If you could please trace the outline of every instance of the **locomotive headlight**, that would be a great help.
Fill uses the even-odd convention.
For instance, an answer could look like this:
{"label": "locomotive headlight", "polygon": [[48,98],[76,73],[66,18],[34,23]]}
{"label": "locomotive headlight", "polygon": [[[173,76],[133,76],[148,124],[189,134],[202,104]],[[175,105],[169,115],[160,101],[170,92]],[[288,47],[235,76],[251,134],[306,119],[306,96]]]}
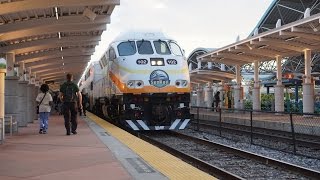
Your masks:
{"label": "locomotive headlight", "polygon": [[151,65],[154,66],[164,66],[164,59],[162,58],[150,58]]}
{"label": "locomotive headlight", "polygon": [[164,65],[163,64],[163,61],[157,61],[157,65],[160,66]]}
{"label": "locomotive headlight", "polygon": [[127,87],[130,88],[134,88],[135,82],[130,80],[130,81],[127,82]]}

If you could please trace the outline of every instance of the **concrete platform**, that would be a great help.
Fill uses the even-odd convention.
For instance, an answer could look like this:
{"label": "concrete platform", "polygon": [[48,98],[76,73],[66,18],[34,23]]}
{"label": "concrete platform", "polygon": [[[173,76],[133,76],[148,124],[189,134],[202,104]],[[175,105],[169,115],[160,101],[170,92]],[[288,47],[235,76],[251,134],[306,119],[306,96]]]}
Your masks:
{"label": "concrete platform", "polygon": [[21,179],[28,180],[54,180],[58,179],[71,180],[92,179],[96,180],[115,179],[168,179],[150,166],[129,149],[114,138],[110,136],[99,126],[85,118],[79,118],[78,135],[66,136],[64,127],[63,116],[51,115],[49,119],[49,125],[48,134],[38,134],[39,129],[38,122],[30,124],[26,127],[19,129],[19,134],[14,136],[7,136],[3,145],[0,145],[0,180],[17,180]]}
{"label": "concrete platform", "polygon": [[115,179],[150,179],[154,180],[173,179],[181,180],[192,179],[217,179],[172,155],[142,140],[90,113],[87,113],[88,117],[78,117],[78,135],[66,136],[64,124],[63,116],[54,115],[50,116],[48,134],[38,134],[39,128],[38,122],[28,124],[28,127],[20,128],[18,135],[7,137],[3,145],[0,145],[0,180],[54,180],[58,179],[71,180],[85,180],[92,179],[96,180]]}

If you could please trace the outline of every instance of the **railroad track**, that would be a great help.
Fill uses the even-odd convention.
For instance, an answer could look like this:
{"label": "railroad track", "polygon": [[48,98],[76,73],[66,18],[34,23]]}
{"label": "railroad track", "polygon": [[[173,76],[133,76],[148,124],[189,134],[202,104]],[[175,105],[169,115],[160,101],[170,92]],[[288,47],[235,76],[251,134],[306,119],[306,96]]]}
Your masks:
{"label": "railroad track", "polygon": [[[291,132],[287,132],[262,128],[253,128],[252,133],[250,127],[242,125],[239,125],[221,122],[221,124],[218,122],[205,120],[201,120],[200,119],[199,124],[200,131],[213,129],[214,130],[231,133],[231,135],[245,135],[249,138],[251,136],[255,138],[260,138],[272,141],[278,140],[277,141],[285,142],[292,145],[294,143],[297,145],[313,149],[317,151],[320,149],[320,137],[316,136],[300,134],[296,134],[293,140]],[[198,124],[199,123],[195,121],[191,122],[193,126],[193,129],[197,129]],[[320,155],[319,157],[311,156],[306,155],[308,154],[303,154],[304,156],[314,158],[320,159]]]}
{"label": "railroad track", "polygon": [[158,133],[148,133],[138,134],[141,138],[156,145],[165,150],[179,157],[201,169],[219,178],[226,179],[296,179],[318,179],[320,176],[320,172],[270,158],[231,147],[209,141],[209,140],[193,137],[175,132],[170,132],[162,133],[156,132]]}

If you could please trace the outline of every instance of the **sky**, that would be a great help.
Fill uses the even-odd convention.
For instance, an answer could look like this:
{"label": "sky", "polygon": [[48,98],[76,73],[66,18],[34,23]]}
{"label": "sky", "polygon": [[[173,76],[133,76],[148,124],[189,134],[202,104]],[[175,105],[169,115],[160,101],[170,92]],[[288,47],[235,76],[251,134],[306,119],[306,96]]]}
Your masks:
{"label": "sky", "polygon": [[219,48],[235,42],[238,35],[241,39],[245,39],[250,34],[273,0],[121,0],[120,5],[115,8],[111,16],[111,24],[107,24],[107,29],[102,35],[102,39],[96,48],[96,52],[92,56],[91,61],[99,60],[103,53],[108,48],[108,44],[120,33],[130,30],[160,30],[177,41],[180,46],[184,49],[187,57],[195,49],[199,47],[210,48]]}

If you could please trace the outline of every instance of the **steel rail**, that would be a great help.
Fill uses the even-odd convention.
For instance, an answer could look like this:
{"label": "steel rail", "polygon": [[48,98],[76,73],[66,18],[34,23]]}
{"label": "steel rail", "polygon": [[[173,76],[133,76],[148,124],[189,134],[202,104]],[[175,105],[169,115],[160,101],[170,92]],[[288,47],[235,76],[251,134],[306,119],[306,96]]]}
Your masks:
{"label": "steel rail", "polygon": [[245,158],[253,159],[267,165],[271,165],[275,166],[289,170],[293,172],[297,172],[311,178],[318,179],[320,176],[320,172],[314,170],[289,163],[271,158],[257,154],[246,151],[229,146],[203,139],[190,136],[176,132],[171,132],[174,136],[179,137],[186,139],[195,141],[205,145],[208,145],[213,147],[222,149],[231,153],[233,153]]}
{"label": "steel rail", "polygon": [[231,180],[235,179],[239,180],[239,179],[243,180],[244,179],[232,173],[226,171],[220,168],[210,164],[195,157],[175,149],[160,142],[155,140],[151,137],[147,135],[142,133],[138,133],[134,132],[134,135],[136,135],[142,139],[166,151],[175,156],[180,158],[185,161],[192,164],[194,166],[204,171],[221,179],[231,179]]}

